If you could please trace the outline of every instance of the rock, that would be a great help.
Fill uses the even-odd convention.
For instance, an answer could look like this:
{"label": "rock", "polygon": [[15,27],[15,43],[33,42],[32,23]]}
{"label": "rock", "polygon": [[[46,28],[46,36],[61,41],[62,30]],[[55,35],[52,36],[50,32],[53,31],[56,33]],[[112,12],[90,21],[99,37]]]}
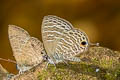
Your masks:
{"label": "rock", "polygon": [[102,47],[92,47],[90,48],[89,48],[88,52],[87,52],[80,54],[80,57],[82,61],[78,63],[79,62],[68,62],[69,65],[67,65],[64,63],[60,63],[56,65],[56,68],[54,65],[50,64],[49,65],[46,70],[45,66],[46,68],[46,62],[42,62],[40,65],[36,66],[30,70],[25,72],[25,73],[15,76],[11,79],[9,80],[120,80],[120,52],[111,50],[111,49],[106,48]]}

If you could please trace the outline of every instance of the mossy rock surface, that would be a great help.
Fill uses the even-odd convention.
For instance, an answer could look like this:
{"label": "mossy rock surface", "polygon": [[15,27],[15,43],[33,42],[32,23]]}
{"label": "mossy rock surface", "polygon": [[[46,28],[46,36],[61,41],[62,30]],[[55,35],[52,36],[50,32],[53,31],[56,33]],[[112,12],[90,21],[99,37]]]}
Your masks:
{"label": "mossy rock surface", "polygon": [[69,65],[67,65],[64,63],[60,63],[55,66],[50,64],[47,69],[45,69],[46,63],[43,63],[37,67],[35,67],[34,71],[33,69],[27,72],[26,73],[19,76],[12,80],[120,80],[120,52],[111,50],[107,48],[101,47],[92,47],[86,52],[81,54],[80,57],[82,61],[78,63],[79,62],[68,62]]}

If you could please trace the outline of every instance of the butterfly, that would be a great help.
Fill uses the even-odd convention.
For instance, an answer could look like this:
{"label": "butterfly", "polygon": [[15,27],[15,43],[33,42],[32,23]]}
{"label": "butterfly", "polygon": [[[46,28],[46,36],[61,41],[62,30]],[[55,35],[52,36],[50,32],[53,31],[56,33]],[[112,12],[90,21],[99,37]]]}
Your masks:
{"label": "butterfly", "polygon": [[32,67],[37,65],[42,62],[43,58],[44,53],[43,55],[41,52],[43,49],[43,45],[37,38],[33,37],[31,37],[27,31],[22,28],[19,27],[14,25],[9,25],[8,32],[10,42],[11,48],[12,46],[13,55],[15,58],[17,65],[17,67],[19,71],[19,73],[22,73],[26,71],[27,70],[31,69]]}
{"label": "butterfly", "polygon": [[44,46],[46,52],[49,58],[48,57],[48,61],[50,64],[54,64],[54,65],[60,62],[65,62],[66,60],[79,62],[81,61],[80,58],[76,57],[78,55],[83,52],[87,51],[90,45],[90,43],[87,35],[86,34],[86,33],[79,29],[73,27],[71,23],[68,21],[62,18],[52,15],[47,15],[49,16],[45,16],[43,19],[42,25],[41,29],[42,39]]}

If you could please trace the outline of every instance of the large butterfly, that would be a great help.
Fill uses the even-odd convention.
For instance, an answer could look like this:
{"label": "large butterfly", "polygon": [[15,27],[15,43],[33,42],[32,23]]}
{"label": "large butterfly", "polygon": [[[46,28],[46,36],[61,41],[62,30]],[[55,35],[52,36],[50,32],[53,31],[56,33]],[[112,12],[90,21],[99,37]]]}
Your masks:
{"label": "large butterfly", "polygon": [[90,44],[88,38],[88,36],[82,31],[73,27],[71,23],[66,20],[63,19],[59,17],[52,15],[47,15],[49,16],[45,16],[43,19],[41,30],[42,34],[42,39],[44,46],[44,47],[49,58],[48,59],[49,63],[53,64],[57,64],[55,63],[66,61],[64,60],[77,61],[77,62],[81,61],[80,58],[79,58],[75,56],[85,51],[87,51]]}

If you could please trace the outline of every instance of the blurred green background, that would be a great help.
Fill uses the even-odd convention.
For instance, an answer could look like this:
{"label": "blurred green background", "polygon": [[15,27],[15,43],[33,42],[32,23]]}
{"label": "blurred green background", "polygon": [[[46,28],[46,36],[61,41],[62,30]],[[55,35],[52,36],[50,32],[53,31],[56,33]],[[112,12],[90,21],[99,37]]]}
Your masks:
{"label": "blurred green background", "polygon": [[[101,46],[107,47],[112,49],[120,51],[120,1],[118,0],[73,0],[0,0],[0,56],[1,58],[10,59],[14,60],[14,57],[12,55],[12,51],[9,43],[8,36],[8,25],[11,24],[17,25],[23,28],[29,32],[31,36],[33,36],[39,38],[41,41],[41,33],[40,31],[42,19],[45,15],[55,15],[63,18],[71,22],[75,28],[77,28],[81,29],[88,34],[90,41],[96,43],[94,42],[99,42]],[[15,64],[3,61],[0,61],[0,65],[1,64],[9,71],[15,73],[17,72],[15,68]]]}

